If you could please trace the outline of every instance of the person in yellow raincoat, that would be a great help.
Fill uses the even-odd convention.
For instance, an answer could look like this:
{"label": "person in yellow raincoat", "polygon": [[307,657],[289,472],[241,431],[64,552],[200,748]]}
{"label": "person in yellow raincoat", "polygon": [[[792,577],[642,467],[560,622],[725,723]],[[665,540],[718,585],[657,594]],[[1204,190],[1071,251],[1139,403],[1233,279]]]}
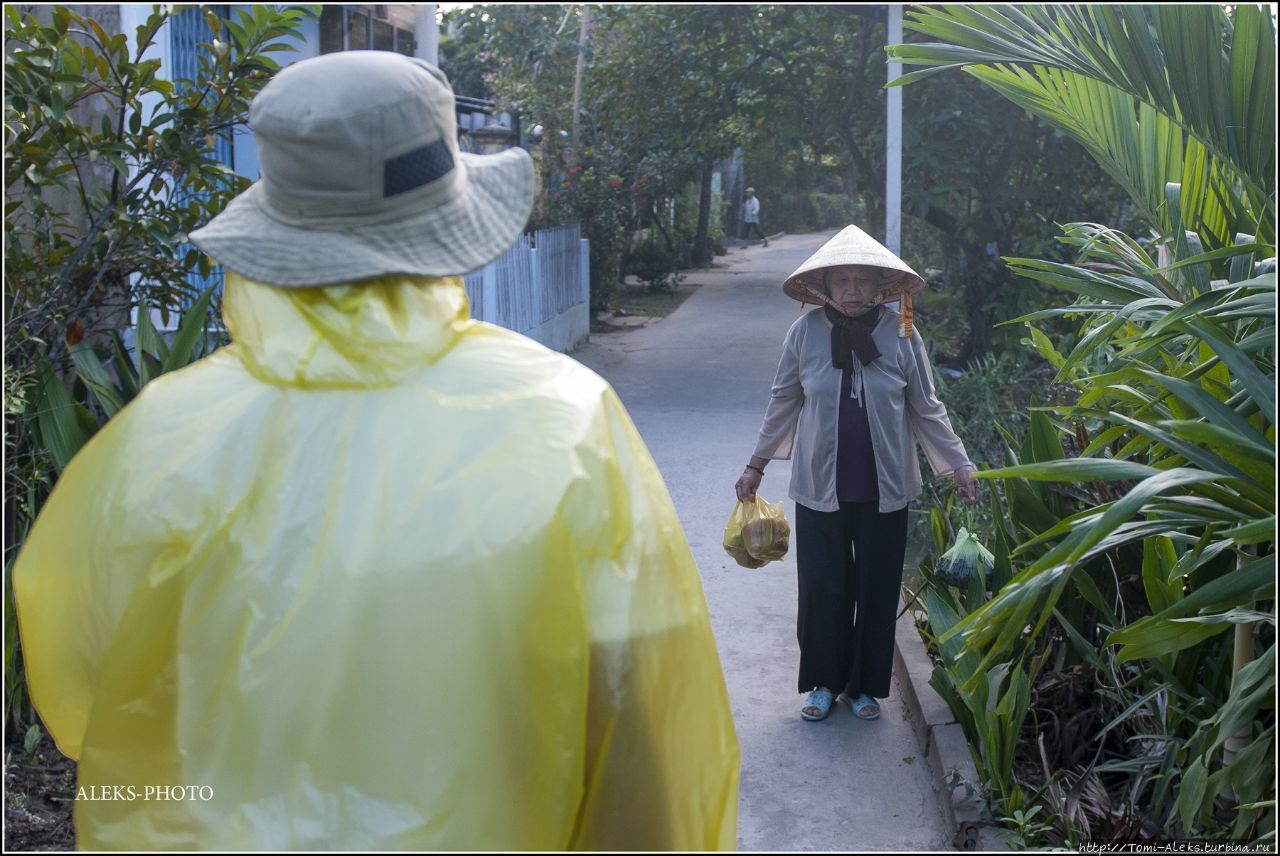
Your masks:
{"label": "person in yellow raincoat", "polygon": [[79,761],[76,840],[81,849],[713,850],[735,845],[739,751],[698,572],[659,473],[618,398],[603,380],[574,361],[506,330],[471,320],[460,274],[494,259],[522,230],[531,206],[532,168],[523,150],[482,158],[457,151],[452,89],[435,66],[385,51],[330,54],[287,67],[256,98],[250,116],[261,154],[263,177],[191,238],[228,268],[223,313],[234,344],[150,384],[82,449],[57,483],[12,572],[31,696],[62,752]]}

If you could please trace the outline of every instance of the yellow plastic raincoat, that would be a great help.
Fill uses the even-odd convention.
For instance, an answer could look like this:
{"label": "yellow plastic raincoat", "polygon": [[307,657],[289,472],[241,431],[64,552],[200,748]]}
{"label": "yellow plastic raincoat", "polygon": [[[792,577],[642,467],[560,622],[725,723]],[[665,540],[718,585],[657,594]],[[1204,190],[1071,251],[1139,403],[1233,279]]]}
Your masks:
{"label": "yellow plastic raincoat", "polygon": [[619,400],[603,380],[574,361],[506,330],[470,320],[462,280],[390,278],[356,286],[282,291],[230,276],[223,309],[234,343],[186,369],[154,380],[77,455],[56,486],[12,573],[32,699],[61,750],[80,763],[75,819],[81,849],[730,849],[735,843],[739,750],[698,573],[659,473]]}

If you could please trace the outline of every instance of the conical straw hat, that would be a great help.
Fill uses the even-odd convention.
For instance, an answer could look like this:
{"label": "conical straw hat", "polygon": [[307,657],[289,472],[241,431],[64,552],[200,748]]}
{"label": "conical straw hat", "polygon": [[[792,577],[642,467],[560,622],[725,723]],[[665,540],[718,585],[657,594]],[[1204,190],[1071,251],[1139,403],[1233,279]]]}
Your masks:
{"label": "conical straw hat", "polygon": [[925,282],[918,274],[892,252],[856,226],[850,225],[837,234],[804,262],[784,283],[784,290],[787,295],[803,303],[820,304],[826,302],[823,298],[823,269],[837,266],[856,265],[877,267],[898,275],[887,277],[880,293],[881,302],[898,300],[925,288]]}

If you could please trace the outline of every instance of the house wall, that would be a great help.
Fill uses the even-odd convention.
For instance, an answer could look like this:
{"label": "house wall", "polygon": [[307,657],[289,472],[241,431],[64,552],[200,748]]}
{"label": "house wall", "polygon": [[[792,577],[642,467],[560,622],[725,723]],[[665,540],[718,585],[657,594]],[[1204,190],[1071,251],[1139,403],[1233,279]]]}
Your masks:
{"label": "house wall", "polygon": [[[557,350],[571,351],[587,339],[589,331],[589,309],[586,241],[581,241],[580,265],[570,278],[580,287],[581,297],[575,296],[576,303],[559,313],[547,313],[536,322],[522,326],[519,331]],[[242,126],[235,133],[232,168],[240,175],[254,181],[260,178],[258,148],[250,128]],[[283,66],[319,55],[320,29],[318,20],[306,20],[301,26],[302,40],[293,42],[297,51],[273,55]],[[145,22],[150,12],[150,6],[119,5],[120,29],[131,39],[131,49],[137,46],[132,42],[137,27]],[[167,76],[174,65],[171,55],[171,42],[166,28],[148,50],[144,57],[161,59],[161,76]],[[389,17],[397,26],[412,25],[416,17],[420,29],[425,12],[420,6],[415,17],[409,7],[391,7]],[[429,56],[434,53],[433,39],[436,31],[432,28],[427,35],[428,43],[419,43],[418,56]],[[496,301],[484,314],[477,313],[476,317],[511,326],[513,321],[487,314],[495,311]],[[142,108],[148,116],[160,101],[158,95],[143,100]],[[544,288],[540,276],[535,276],[524,288],[540,294]],[[492,265],[472,275],[493,279]],[[153,311],[153,323],[159,330],[165,322]],[[246,4],[234,4],[229,8],[233,17]],[[491,117],[476,114],[479,120],[492,121]],[[430,7],[430,14],[434,14],[434,4],[424,4]],[[512,120],[504,114],[500,119]]]}
{"label": "house wall", "polygon": [[[260,177],[260,171],[257,144],[248,126],[241,126],[235,135],[234,148],[235,153],[233,167],[238,174],[255,181]],[[293,42],[297,48],[296,52],[272,54],[273,58],[284,66],[319,55],[319,20],[306,20],[301,27],[302,40]],[[236,14],[234,10],[244,6],[238,5],[232,7],[232,15]]]}

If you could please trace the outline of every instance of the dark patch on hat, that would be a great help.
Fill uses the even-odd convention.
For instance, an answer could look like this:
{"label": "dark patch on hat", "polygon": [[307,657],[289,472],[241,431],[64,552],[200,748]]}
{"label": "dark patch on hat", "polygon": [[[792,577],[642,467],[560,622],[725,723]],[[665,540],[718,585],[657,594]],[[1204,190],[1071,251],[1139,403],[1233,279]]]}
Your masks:
{"label": "dark patch on hat", "polygon": [[442,139],[386,161],[384,171],[384,199],[419,188],[437,180],[452,170],[454,165],[453,157],[446,142]]}

